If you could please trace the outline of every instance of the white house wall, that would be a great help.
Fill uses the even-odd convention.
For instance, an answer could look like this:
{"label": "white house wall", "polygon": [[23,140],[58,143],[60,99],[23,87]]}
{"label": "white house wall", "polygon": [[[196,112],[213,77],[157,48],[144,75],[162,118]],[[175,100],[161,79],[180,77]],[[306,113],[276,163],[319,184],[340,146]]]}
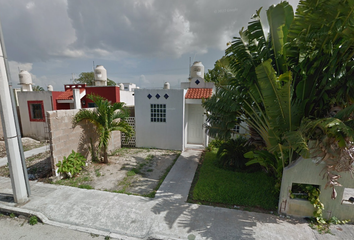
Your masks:
{"label": "white house wall", "polygon": [[202,78],[192,78],[190,82],[189,83],[189,88],[211,88],[213,89],[215,85],[214,84],[213,82],[204,82],[206,81]]}
{"label": "white house wall", "polygon": [[[182,89],[135,89],[135,113],[136,147],[142,147],[166,149],[183,150],[184,142],[183,136],[184,126],[184,105],[185,107],[184,96],[186,91]],[[151,122],[151,104],[166,104],[166,122]],[[155,97],[159,93],[160,98]],[[166,93],[167,100],[165,97],[164,97]]]}
{"label": "white house wall", "polygon": [[126,106],[134,106],[134,92],[132,91],[124,91],[120,90],[120,102],[124,102]]}
{"label": "white house wall", "polygon": [[43,140],[48,139],[47,118],[45,122],[36,122],[30,121],[28,106],[28,101],[43,101],[44,112],[44,116],[46,116],[46,112],[52,110],[52,92],[46,91],[36,91],[32,92],[19,92],[18,94],[19,110],[20,114],[23,137],[31,137],[38,140]]}

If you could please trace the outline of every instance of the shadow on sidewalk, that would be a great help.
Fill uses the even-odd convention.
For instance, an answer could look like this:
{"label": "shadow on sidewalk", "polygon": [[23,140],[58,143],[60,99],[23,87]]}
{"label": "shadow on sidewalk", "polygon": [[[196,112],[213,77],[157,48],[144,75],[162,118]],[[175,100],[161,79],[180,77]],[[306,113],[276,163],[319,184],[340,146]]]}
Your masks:
{"label": "shadow on sidewalk", "polygon": [[252,227],[256,227],[257,224],[252,217],[246,212],[229,209],[192,204],[180,202],[175,199],[161,198],[156,205],[152,207],[151,211],[155,214],[164,216],[164,220],[168,227],[167,231],[173,228],[183,228],[189,234],[197,233],[205,239],[254,239]]}

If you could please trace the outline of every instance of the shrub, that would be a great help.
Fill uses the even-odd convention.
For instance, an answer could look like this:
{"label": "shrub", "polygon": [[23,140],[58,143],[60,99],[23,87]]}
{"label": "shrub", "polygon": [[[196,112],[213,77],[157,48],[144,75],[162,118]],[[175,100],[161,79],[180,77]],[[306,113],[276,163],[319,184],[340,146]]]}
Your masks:
{"label": "shrub", "polygon": [[212,151],[215,148],[219,148],[224,142],[225,144],[225,140],[219,139],[213,139],[208,145],[207,149],[208,151]]}
{"label": "shrub", "polygon": [[67,158],[65,156],[63,160],[56,165],[58,168],[58,172],[63,174],[66,176],[71,178],[72,177],[79,173],[82,169],[83,165],[84,167],[86,163],[86,159],[82,154],[78,153],[76,153],[73,149],[72,152]]}
{"label": "shrub", "polygon": [[34,225],[38,223],[38,218],[35,216],[31,216],[29,220],[29,224],[32,225]]}
{"label": "shrub", "polygon": [[244,154],[252,150],[255,147],[247,145],[247,139],[244,137],[240,136],[235,139],[231,139],[221,144],[217,153],[217,155],[218,161],[220,165],[226,168],[230,168],[234,170],[239,169],[245,169],[247,165],[245,165],[248,160],[244,156]]}

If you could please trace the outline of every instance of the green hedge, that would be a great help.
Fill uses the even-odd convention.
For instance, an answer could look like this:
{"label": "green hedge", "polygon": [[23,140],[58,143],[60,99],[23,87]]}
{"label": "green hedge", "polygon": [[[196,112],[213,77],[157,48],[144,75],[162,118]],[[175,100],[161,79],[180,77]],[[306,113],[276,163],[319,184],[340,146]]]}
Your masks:
{"label": "green hedge", "polygon": [[276,208],[278,200],[278,196],[274,192],[274,186],[275,182],[274,179],[263,172],[259,172],[249,173],[229,171],[217,167],[216,151],[211,152],[207,152],[199,173],[199,177],[193,191],[193,200],[236,205],[240,206],[259,207],[272,210]]}

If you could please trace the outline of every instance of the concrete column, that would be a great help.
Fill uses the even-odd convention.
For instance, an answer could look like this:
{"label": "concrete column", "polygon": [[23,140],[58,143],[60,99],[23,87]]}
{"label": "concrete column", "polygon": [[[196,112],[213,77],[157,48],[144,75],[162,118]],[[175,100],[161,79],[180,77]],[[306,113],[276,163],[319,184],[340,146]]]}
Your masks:
{"label": "concrete column", "polygon": [[4,46],[3,38],[2,34],[1,23],[0,26],[0,107],[1,111],[0,112],[1,117],[4,136],[5,143],[6,147],[13,193],[14,201],[21,204],[27,201],[30,193],[30,190],[28,182],[26,169],[23,152],[20,150],[22,145],[19,139],[18,132],[18,125],[16,125],[17,121],[18,120],[14,117],[18,115],[14,111],[14,110],[11,98],[10,89],[7,71],[6,52]]}
{"label": "concrete column", "polygon": [[16,128],[14,122],[14,115],[12,107],[11,99],[5,66],[2,49],[0,44],[0,102],[2,110],[2,115],[4,135],[4,139],[6,144],[7,154],[8,159],[14,199],[16,203],[23,203],[28,200],[28,196],[24,174],[23,169],[19,145],[17,138],[17,133]]}
{"label": "concrete column", "polygon": [[74,105],[74,109],[81,109],[80,91],[80,89],[73,89],[73,93]]}

